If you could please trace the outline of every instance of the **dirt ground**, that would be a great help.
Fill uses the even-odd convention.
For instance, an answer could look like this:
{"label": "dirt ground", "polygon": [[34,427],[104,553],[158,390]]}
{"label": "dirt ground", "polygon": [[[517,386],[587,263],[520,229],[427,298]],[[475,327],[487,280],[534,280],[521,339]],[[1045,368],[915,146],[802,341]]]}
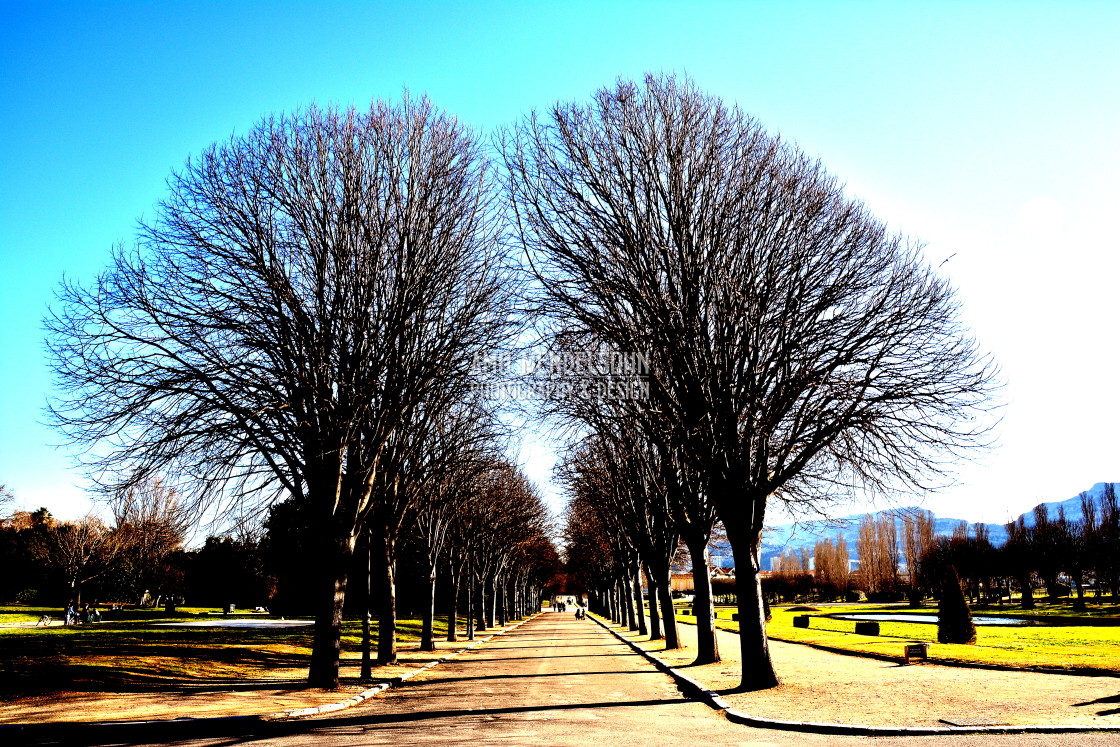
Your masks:
{"label": "dirt ground", "polygon": [[662,642],[643,642],[637,634],[625,634],[685,674],[720,693],[732,708],[753,716],[789,720],[887,726],[905,726],[1066,724],[1120,725],[1120,677],[1046,674],[924,664],[909,665],[827,652],[798,644],[770,641],[771,654],[781,685],[762,692],[730,693],[739,683],[739,639],[735,633],[719,631],[719,641],[722,663],[694,667],[696,626],[681,624],[678,631],[687,647],[684,651],[664,651]]}

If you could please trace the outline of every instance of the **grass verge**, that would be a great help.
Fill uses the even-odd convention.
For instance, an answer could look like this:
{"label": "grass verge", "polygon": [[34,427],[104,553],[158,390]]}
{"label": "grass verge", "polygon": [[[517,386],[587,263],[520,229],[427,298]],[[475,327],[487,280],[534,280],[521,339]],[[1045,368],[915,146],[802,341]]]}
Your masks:
{"label": "grass verge", "polygon": [[[282,681],[301,688],[310,661],[313,627],[283,628],[232,628],[168,627],[145,621],[106,623],[68,627],[0,629],[0,698],[19,697],[57,690],[122,691],[188,690],[200,688],[249,688],[266,684],[272,688]],[[417,651],[421,628],[420,620],[398,620],[399,667],[441,656]],[[361,622],[345,621],[342,638],[342,666],[344,677],[357,678],[361,654]],[[437,641],[446,636],[446,620],[435,624]],[[392,666],[375,671],[375,678],[395,676]],[[376,622],[372,629],[376,646]]]}
{"label": "grass verge", "polygon": [[[860,654],[871,654],[901,658],[905,642],[929,643],[929,659],[936,661],[1008,666],[1020,668],[1115,673],[1120,674],[1120,626],[1079,625],[977,626],[977,643],[970,645],[937,643],[937,626],[931,623],[880,621],[880,636],[855,635],[855,620],[833,619],[825,615],[871,613],[878,614],[937,613],[935,608],[911,610],[904,607],[865,605],[823,606],[819,612],[791,612],[789,608],[775,607],[766,631],[771,638],[793,642],[815,644]],[[738,623],[730,619],[733,610],[720,608],[717,612],[717,626],[724,630],[738,632]],[[794,628],[793,617],[807,613],[811,618],[810,628]],[[678,614],[678,620],[695,624],[695,617]],[[1054,610],[1053,616],[1068,617],[1068,610]],[[975,614],[992,614],[988,609]]]}

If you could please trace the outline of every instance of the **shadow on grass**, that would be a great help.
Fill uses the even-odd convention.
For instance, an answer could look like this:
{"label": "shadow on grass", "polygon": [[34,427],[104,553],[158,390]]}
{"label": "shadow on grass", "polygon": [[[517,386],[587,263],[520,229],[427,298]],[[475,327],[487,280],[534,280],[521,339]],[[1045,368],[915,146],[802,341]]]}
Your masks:
{"label": "shadow on grass", "polygon": [[[92,692],[192,692],[273,689],[300,689],[307,686],[301,677],[266,677],[270,671],[308,668],[310,659],[313,629],[203,628],[178,628],[126,623],[106,623],[83,627],[6,630],[0,637],[0,698],[40,695],[60,690]],[[351,655],[359,649],[358,623],[346,622],[343,631],[343,653]],[[401,643],[411,642],[409,621],[403,621]],[[344,670],[357,665],[348,656],[340,663]],[[409,665],[411,658],[403,655],[398,663]]]}

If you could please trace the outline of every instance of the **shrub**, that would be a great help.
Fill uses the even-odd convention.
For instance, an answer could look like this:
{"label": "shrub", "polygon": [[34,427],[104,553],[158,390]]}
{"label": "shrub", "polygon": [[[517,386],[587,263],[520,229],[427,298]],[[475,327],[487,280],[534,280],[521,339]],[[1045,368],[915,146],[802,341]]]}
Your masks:
{"label": "shrub", "polygon": [[38,590],[34,589],[24,589],[15,594],[15,602],[21,604],[31,604],[35,602],[39,594]]}
{"label": "shrub", "polygon": [[938,610],[938,643],[973,644],[976,640],[976,629],[955,568],[950,566],[944,571],[942,589]]}

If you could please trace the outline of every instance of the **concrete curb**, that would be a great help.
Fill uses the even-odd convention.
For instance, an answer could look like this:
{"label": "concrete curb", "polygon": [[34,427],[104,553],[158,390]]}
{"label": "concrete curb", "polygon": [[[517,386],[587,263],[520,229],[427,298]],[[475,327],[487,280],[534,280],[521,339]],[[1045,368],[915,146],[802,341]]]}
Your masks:
{"label": "concrete curb", "polygon": [[596,615],[588,615],[591,619],[676,681],[681,690],[694,699],[723,712],[726,718],[732,722],[760,728],[824,734],[840,734],[862,736],[914,736],[966,734],[1014,734],[1035,733],[1046,734],[1069,733],[1112,732],[1120,730],[1118,726],[1042,725],[956,727],[903,727],[778,720],[754,716],[734,710],[715,692],[708,689],[701,683],[677,670],[662,660],[616,631]]}
{"label": "concrete curb", "polygon": [[292,720],[332,712],[344,710],[359,704],[394,687],[423,672],[475,648],[498,636],[510,632],[544,613],[539,611],[520,621],[495,632],[484,638],[477,639],[469,645],[452,652],[417,669],[390,679],[347,699],[334,703],[313,707],[289,710],[261,716],[261,720],[271,722]]}

